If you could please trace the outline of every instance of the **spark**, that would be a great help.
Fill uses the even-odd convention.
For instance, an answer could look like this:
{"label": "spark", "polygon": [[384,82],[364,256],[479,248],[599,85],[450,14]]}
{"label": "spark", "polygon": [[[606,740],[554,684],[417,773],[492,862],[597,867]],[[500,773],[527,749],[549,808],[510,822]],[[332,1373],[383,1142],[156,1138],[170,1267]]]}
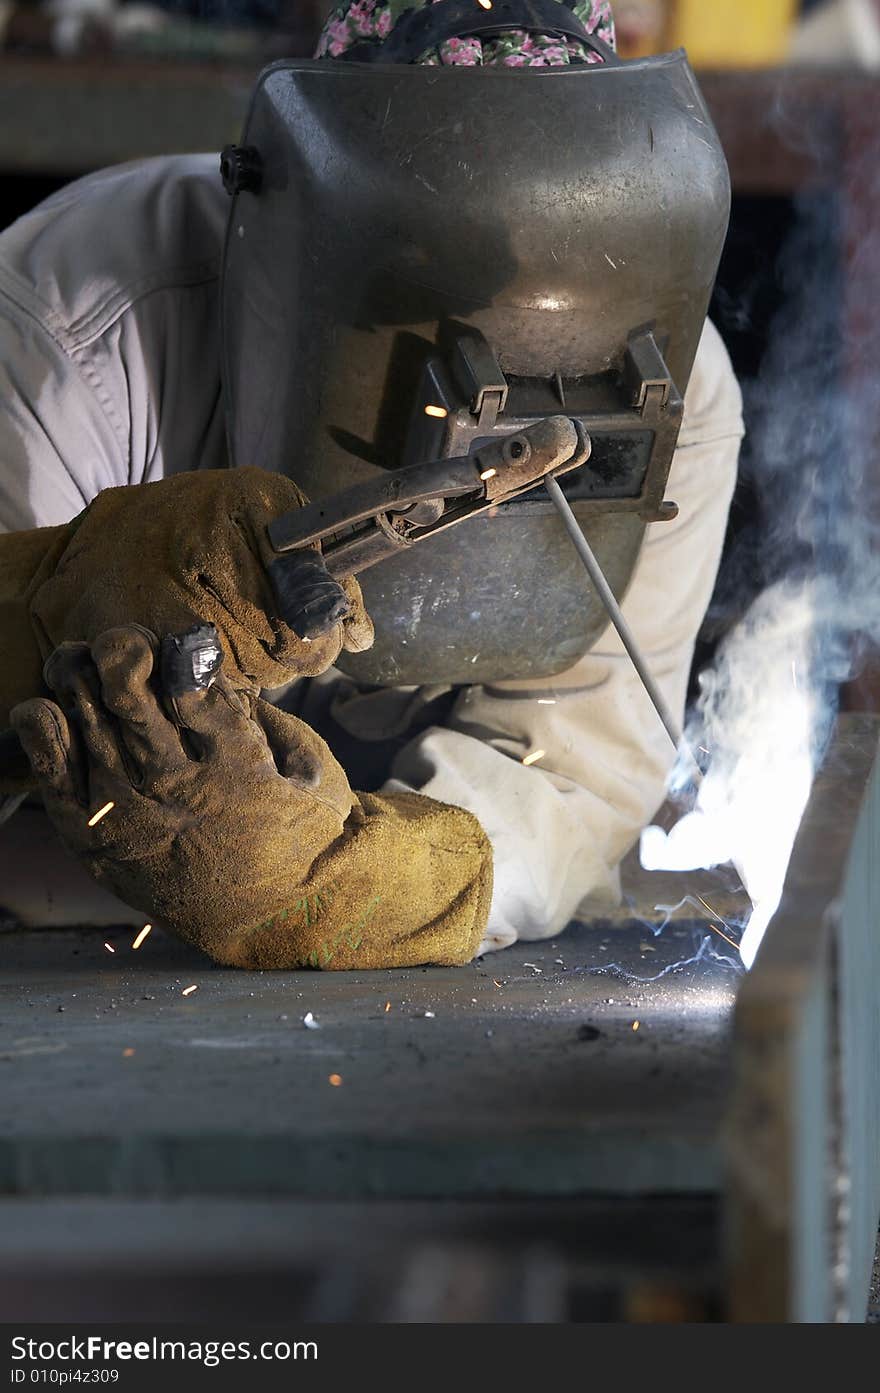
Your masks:
{"label": "spark", "polygon": [[719,914],[699,895],[686,895],[676,904],[671,906],[658,904],[654,907],[658,912],[662,912],[667,916],[663,924],[656,929],[651,928],[656,938],[670,921],[673,914],[687,903],[695,907],[699,904],[710,915],[712,920],[718,922],[710,922],[709,927],[730,945],[739,952],[741,945],[718,928],[717,923],[723,924],[724,928],[730,930],[732,926]]}
{"label": "spark", "polygon": [[87,826],[93,827],[115,807],[115,802],[111,800],[98,810],[88,821]]}
{"label": "spark", "polygon": [[135,1048],[128,1047],[123,1050],[123,1057],[128,1058],[134,1056],[135,1052]]}
{"label": "spark", "polygon": [[[728,930],[730,927],[726,920],[715,911],[708,904],[701,896],[697,895],[696,898],[702,906],[706,909],[713,919],[724,925]],[[724,933],[718,928],[716,923],[710,923],[710,927],[731,946],[738,950],[740,946],[737,942]]]}
{"label": "spark", "polygon": [[193,984],[182,990],[182,994],[184,997],[188,996],[197,990],[198,990],[198,984]]}
{"label": "spark", "polygon": [[480,475],[480,479],[483,481],[487,481],[497,476],[497,469],[493,468],[484,470]]}
{"label": "spark", "polygon": [[139,932],[132,944],[132,948],[135,950],[139,949],[142,944],[151,931],[152,925],[148,923]]}
{"label": "spark", "polygon": [[604,253],[604,256],[609,265],[614,269],[618,269],[617,265],[607,253]]}
{"label": "spark", "polygon": [[635,1020],[632,1024],[632,1031],[637,1032],[640,1028],[640,1024],[641,1024],[640,1020]]}
{"label": "spark", "polygon": [[331,1086],[336,1087],[341,1086],[343,1081],[341,1075],[334,1073],[329,1076],[328,1081]]}
{"label": "spark", "polygon": [[722,923],[727,923],[701,896],[697,895],[695,897],[699,904],[703,906],[712,917]]}
{"label": "spark", "polygon": [[522,764],[525,766],[529,766],[534,764],[546,756],[546,750],[540,749],[531,753],[522,760]]}
{"label": "spark", "polygon": [[320,1028],[319,1022],[314,1017],[313,1013],[309,1010],[303,1018],[303,1025],[308,1029],[314,1030]]}
{"label": "spark", "polygon": [[739,953],[739,943],[734,939],[728,939],[727,933],[721,933],[721,930],[717,924],[710,924],[709,928],[714,930],[720,939],[724,939],[724,943],[730,943],[731,949],[737,949],[737,953]]}
{"label": "spark", "polygon": [[431,1018],[431,1019],[435,1018],[435,1012],[428,1010],[426,1010],[423,1014],[425,1018]]}
{"label": "spark", "polygon": [[447,409],[441,406],[440,405],[426,405],[423,412],[428,416],[433,418],[442,419],[447,417],[448,413]]}
{"label": "spark", "polygon": [[107,951],[111,953],[115,953],[115,949],[110,943],[105,941],[104,946]]}
{"label": "spark", "polygon": [[553,705],[557,704],[556,699],[538,699],[538,705]]}
{"label": "spark", "polygon": [[497,988],[501,988],[502,984],[501,982],[496,979],[492,979],[494,984]]}
{"label": "spark", "polygon": [[386,1001],[384,1009],[385,1013],[390,1012],[391,1008],[391,1001]]}
{"label": "spark", "polygon": [[792,679],[795,690],[798,690],[798,678],[796,661],[792,659],[791,667]]}
{"label": "spark", "polygon": [[493,5],[493,0],[477,0],[477,2],[483,9],[488,10],[492,9]]}

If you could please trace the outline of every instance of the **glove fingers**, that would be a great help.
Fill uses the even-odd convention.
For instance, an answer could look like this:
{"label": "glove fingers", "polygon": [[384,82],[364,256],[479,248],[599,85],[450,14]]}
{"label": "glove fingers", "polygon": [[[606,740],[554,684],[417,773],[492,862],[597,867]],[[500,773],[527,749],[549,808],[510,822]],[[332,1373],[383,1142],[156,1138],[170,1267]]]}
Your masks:
{"label": "glove fingers", "polygon": [[341,584],[351,606],[350,612],[343,622],[343,647],[350,652],[358,652],[367,650],[372,646],[374,639],[374,626],[365,608],[359,582],[353,577],[347,577],[342,580]]}
{"label": "glove fingers", "polygon": [[274,762],[262,728],[250,718],[248,709],[233,688],[224,678],[220,676],[209,689],[181,694],[174,698],[173,705],[182,726],[195,737],[203,757],[221,760],[234,752],[236,760],[263,763],[274,768]]}
{"label": "glove fingers", "polygon": [[25,751],[35,776],[43,787],[62,799],[80,801],[72,766],[71,733],[66,717],[59,706],[47,699],[32,699],[16,705],[10,713],[10,721]]}
{"label": "glove fingers", "polygon": [[267,702],[260,700],[257,704],[257,717],[264,731],[277,768],[284,777],[306,789],[317,790],[321,783],[323,767],[330,753],[321,738],[309,727]]}
{"label": "glove fingers", "polygon": [[92,643],[92,654],[99,678],[104,705],[119,723],[119,734],[131,756],[148,781],[160,775],[171,773],[187,766],[187,757],[174,724],[165,713],[155,692],[153,675],[156,659],[155,636],[138,626],[127,626],[106,631]]}
{"label": "glove fingers", "polygon": [[99,676],[88,644],[67,642],[62,644],[51,654],[44,667],[44,679],[55,694],[71,725],[81,736],[91,765],[102,767],[117,778],[127,779],[128,773],[118,738],[118,724],[104,709]]}
{"label": "glove fingers", "polygon": [[320,552],[305,550],[282,555],[273,560],[268,568],[273,584],[281,619],[301,639],[313,640],[331,633],[337,623],[350,614],[351,604],[347,593],[340,584],[329,575]]}

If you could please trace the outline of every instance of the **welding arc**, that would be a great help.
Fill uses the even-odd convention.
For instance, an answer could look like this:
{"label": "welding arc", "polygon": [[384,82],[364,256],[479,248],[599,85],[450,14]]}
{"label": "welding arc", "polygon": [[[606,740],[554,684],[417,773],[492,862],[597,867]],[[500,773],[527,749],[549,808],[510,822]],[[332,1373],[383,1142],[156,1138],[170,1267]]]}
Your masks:
{"label": "welding arc", "polygon": [[692,765],[692,776],[696,785],[702,782],[702,772],[675,719],[647,666],[632,632],[595,556],[580,527],[572,509],[555,477],[548,476],[543,480],[548,493],[559,513],[564,526],[638,674],[677,753],[685,753]]}

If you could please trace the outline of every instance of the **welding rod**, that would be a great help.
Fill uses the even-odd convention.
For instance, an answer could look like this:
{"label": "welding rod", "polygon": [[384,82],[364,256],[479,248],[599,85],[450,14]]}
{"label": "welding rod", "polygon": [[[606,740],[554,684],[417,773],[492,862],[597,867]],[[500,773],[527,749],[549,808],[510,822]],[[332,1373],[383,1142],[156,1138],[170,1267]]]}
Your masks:
{"label": "welding rod", "polygon": [[580,527],[572,509],[556,479],[549,475],[543,481],[548,493],[559,513],[564,526],[638,674],[677,753],[686,755],[692,763],[694,783],[702,783],[702,772],[693,753],[646,664],[633,634],[595,556]]}

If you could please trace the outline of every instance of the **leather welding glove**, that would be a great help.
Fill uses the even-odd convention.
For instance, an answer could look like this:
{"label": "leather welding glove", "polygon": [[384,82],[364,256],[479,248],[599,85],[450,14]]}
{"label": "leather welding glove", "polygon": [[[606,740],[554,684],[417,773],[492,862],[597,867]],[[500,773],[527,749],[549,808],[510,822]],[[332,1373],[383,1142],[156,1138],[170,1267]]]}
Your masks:
{"label": "leather welding glove", "polygon": [[[56,700],[32,699],[13,709],[12,720],[40,786],[47,811],[66,844],[100,883],[221,963],[250,968],[381,968],[431,963],[464,964],[474,956],[485,928],[491,895],[492,861],[489,841],[473,815],[412,793],[386,796],[354,793],[326,744],[304,723],[235,688],[221,675],[208,691],[179,696],[163,707],[154,686],[155,636],[128,626],[109,631],[87,644],[64,644],[48,659],[45,678]],[[90,827],[90,816],[112,801],[110,811]]]}
{"label": "leather welding glove", "polygon": [[8,724],[8,714],[14,703],[43,692],[42,662],[63,641],[89,641],[108,628],[135,622],[157,632],[182,632],[196,622],[214,623],[223,643],[227,681],[253,691],[282,685],[299,676],[316,676],[333,664],[342,646],[356,652],[372,644],[372,630],[356,580],[335,583],[325,572],[317,549],[289,554],[276,563],[271,577],[267,568],[274,559],[265,531],[269,521],[306,502],[297,486],[282,475],[247,467],[180,474],[155,483],[103,490],[84,511],[64,526],[0,535],[0,730]]}

